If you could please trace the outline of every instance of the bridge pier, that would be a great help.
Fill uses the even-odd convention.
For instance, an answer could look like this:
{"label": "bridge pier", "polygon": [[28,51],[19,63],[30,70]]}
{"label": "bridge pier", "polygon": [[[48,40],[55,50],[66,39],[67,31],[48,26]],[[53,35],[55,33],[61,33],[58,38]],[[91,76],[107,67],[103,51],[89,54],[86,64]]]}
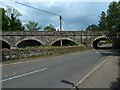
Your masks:
{"label": "bridge pier", "polygon": [[10,49],[17,49],[17,47],[13,46],[12,45]]}

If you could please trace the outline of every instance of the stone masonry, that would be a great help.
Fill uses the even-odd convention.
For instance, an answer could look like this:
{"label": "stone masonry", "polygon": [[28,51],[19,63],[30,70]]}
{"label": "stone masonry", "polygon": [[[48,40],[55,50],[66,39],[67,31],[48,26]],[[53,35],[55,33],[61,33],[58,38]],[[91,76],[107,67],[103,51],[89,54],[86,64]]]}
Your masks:
{"label": "stone masonry", "polygon": [[107,34],[105,33],[107,32],[92,32],[88,31],[90,32],[86,31],[65,31],[59,32],[61,31],[49,32],[40,31],[36,32],[29,32],[27,31],[23,32],[19,31],[15,32],[9,31],[11,32],[2,32],[1,34],[2,38],[0,38],[1,41],[7,43],[10,47],[11,49],[18,48],[18,44],[19,44],[24,41],[28,40],[32,40],[38,42],[42,45],[46,46],[50,46],[54,44],[52,43],[54,43],[61,40],[61,38],[64,42],[64,40],[71,41],[79,45],[84,44],[91,45],[91,43],[95,40],[99,38],[108,38]]}

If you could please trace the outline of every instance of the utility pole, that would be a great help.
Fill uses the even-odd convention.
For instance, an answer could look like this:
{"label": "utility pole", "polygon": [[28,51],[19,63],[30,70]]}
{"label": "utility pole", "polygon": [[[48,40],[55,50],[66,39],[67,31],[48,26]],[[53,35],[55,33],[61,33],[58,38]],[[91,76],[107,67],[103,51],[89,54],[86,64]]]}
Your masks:
{"label": "utility pole", "polygon": [[83,44],[82,39],[83,39],[82,36],[82,30],[81,32],[81,39],[80,37],[81,41],[81,46]]}
{"label": "utility pole", "polygon": [[62,47],[62,16],[61,15],[59,16],[60,22],[60,44]]}

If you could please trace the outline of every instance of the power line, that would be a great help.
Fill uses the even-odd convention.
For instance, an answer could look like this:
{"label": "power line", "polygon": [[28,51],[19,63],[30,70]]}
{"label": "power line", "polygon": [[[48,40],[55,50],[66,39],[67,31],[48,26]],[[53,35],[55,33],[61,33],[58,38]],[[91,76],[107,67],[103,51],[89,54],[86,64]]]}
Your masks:
{"label": "power line", "polygon": [[30,8],[40,11],[51,14],[57,16],[61,16],[58,14],[54,13],[44,10],[30,6],[31,5],[27,5],[16,1],[10,0],[16,3]]}
{"label": "power line", "polygon": [[[15,2],[16,3],[30,8],[40,11],[50,14],[57,16],[59,16],[60,18],[61,15],[54,13],[44,10],[38,8],[28,5],[21,3],[13,0],[9,0]],[[62,16],[62,20],[68,29],[71,31],[71,30],[63,18]]]}
{"label": "power line", "polygon": [[67,28],[71,31],[70,27],[69,27],[63,18],[62,19]]}

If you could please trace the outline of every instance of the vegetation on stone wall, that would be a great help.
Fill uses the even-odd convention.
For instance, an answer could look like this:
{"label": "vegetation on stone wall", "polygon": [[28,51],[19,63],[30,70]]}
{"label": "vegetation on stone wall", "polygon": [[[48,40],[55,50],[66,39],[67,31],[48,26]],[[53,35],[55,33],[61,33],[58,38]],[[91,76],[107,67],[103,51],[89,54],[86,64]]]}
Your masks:
{"label": "vegetation on stone wall", "polygon": [[66,46],[61,46],[63,47],[55,46],[57,47],[53,46],[55,47],[44,46],[42,47],[36,48],[32,47],[34,48],[27,48],[21,49],[23,48],[17,49],[10,49],[12,50],[8,49],[2,49],[2,60],[4,61],[8,61],[21,59],[28,58],[33,58],[37,57],[50,56],[59,55],[67,53],[77,52],[82,51],[88,49],[88,47],[80,46],[68,46],[70,47]]}

